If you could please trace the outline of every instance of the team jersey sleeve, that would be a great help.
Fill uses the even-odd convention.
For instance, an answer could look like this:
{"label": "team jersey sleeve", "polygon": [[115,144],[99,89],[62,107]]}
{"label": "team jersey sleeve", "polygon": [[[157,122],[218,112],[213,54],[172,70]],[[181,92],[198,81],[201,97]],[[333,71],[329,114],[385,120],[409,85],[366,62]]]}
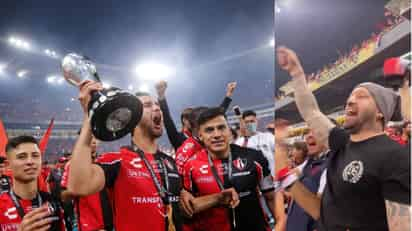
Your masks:
{"label": "team jersey sleeve", "polygon": [[273,178],[270,170],[268,161],[261,151],[254,151],[256,152],[252,154],[256,157],[255,163],[258,175],[260,189],[263,193],[268,192],[274,190],[274,187]]}
{"label": "team jersey sleeve", "polygon": [[411,173],[410,165],[411,161],[410,150],[409,148],[403,147],[404,148],[397,149],[391,153],[387,153],[383,166],[380,177],[381,178],[383,195],[385,199],[391,201],[406,204],[411,204],[411,197],[410,195],[411,191],[410,187]]}
{"label": "team jersey sleeve", "polygon": [[121,167],[121,160],[120,153],[108,153],[100,156],[96,161],[99,166],[103,169],[105,177],[105,187],[109,188],[113,187]]}
{"label": "team jersey sleeve", "polygon": [[189,161],[185,163],[183,169],[183,175],[182,179],[183,183],[183,187],[185,190],[193,193],[193,186],[192,171],[193,167],[192,169],[191,161]]}

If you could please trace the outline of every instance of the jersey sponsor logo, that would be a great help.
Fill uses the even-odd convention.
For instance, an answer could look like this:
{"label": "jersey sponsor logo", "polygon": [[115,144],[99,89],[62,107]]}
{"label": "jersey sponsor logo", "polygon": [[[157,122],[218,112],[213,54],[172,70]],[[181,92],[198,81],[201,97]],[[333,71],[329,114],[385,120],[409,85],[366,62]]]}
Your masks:
{"label": "jersey sponsor logo", "polygon": [[130,178],[150,178],[150,175],[147,173],[140,171],[136,171],[129,169],[128,168],[127,175]]}
{"label": "jersey sponsor logo", "polygon": [[18,225],[20,224],[14,223],[10,224],[1,224],[0,226],[0,230],[5,231],[13,231],[18,230]]}
{"label": "jersey sponsor logo", "polygon": [[131,165],[136,168],[142,168],[143,166],[141,162],[142,162],[142,159],[139,157],[132,159],[130,162]]}
{"label": "jersey sponsor logo", "polygon": [[239,158],[238,158],[234,160],[233,163],[234,167],[235,167],[239,170],[241,171],[245,169],[247,165],[247,159]]}
{"label": "jersey sponsor logo", "polygon": [[15,219],[18,217],[16,207],[12,207],[8,209],[4,214],[4,216],[8,217],[10,220]]}
{"label": "jersey sponsor logo", "polygon": [[184,146],[182,151],[184,152],[182,153],[187,153],[188,150],[194,147],[194,144],[190,142],[190,143],[185,144],[185,146]]}
{"label": "jersey sponsor logo", "polygon": [[197,184],[208,183],[214,182],[216,180],[211,176],[206,176],[204,177],[199,177],[195,179],[195,181]]}
{"label": "jersey sponsor logo", "polygon": [[156,204],[161,202],[161,198],[159,196],[156,196],[152,197],[133,197],[131,198],[134,204]]}
{"label": "jersey sponsor logo", "polygon": [[202,165],[199,169],[199,171],[203,174],[208,174],[208,167],[210,166],[206,165]]}
{"label": "jersey sponsor logo", "polygon": [[351,183],[357,183],[361,178],[363,174],[364,168],[363,163],[360,161],[356,160],[349,163],[344,169],[342,175],[344,181]]}

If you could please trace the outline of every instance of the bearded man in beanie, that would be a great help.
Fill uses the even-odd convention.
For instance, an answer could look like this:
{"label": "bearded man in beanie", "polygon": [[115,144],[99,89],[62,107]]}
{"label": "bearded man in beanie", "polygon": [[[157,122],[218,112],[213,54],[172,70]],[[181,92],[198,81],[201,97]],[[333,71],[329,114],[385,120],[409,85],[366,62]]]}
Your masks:
{"label": "bearded man in beanie", "polygon": [[[320,199],[315,195],[304,188],[295,172],[278,177],[280,187],[293,193],[295,201],[311,215],[318,215],[320,230],[374,230],[410,230],[410,149],[403,147],[384,134],[384,128],[387,122],[401,119],[399,96],[392,91],[374,83],[363,83],[355,87],[346,102],[345,109],[345,122],[342,129],[335,127],[320,110],[315,98],[307,84],[305,75],[299,60],[293,51],[285,47],[277,48],[277,57],[280,67],[292,77],[295,101],[300,114],[315,134],[317,138],[325,142],[331,151],[327,168],[326,185]],[[277,150],[276,155],[283,154]]]}

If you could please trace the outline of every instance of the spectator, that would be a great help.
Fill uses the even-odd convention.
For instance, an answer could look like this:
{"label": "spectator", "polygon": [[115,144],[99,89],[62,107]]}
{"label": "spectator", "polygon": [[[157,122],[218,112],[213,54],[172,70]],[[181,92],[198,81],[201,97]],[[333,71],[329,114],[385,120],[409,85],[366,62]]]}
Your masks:
{"label": "spectator", "polygon": [[5,175],[6,169],[6,157],[0,156],[0,194],[4,192],[8,192],[10,189],[11,185],[11,181],[9,177],[10,176]]}
{"label": "spectator", "polygon": [[305,142],[294,142],[292,146],[293,146],[291,153],[291,158],[293,162],[293,165],[296,166],[301,165],[306,159],[308,152],[307,146]]}
{"label": "spectator", "polygon": [[328,164],[326,185],[321,200],[321,206],[316,202],[317,198],[313,197],[298,181],[297,173],[291,173],[287,178],[288,184],[283,187],[291,192],[296,191],[294,200],[305,202],[300,204],[305,210],[314,217],[319,218],[322,229],[329,230],[383,230],[392,229],[406,230],[410,229],[410,150],[402,147],[384,134],[384,127],[389,120],[397,119],[400,112],[396,112],[395,107],[397,103],[398,97],[394,92],[373,83],[365,83],[358,86],[353,90],[346,103],[344,127],[348,133],[332,124],[325,115],[320,112],[319,107],[313,94],[308,88],[304,72],[299,60],[294,52],[283,47],[277,50],[278,62],[282,69],[288,72],[292,77],[296,103],[300,114],[314,132],[318,140],[326,143],[331,150],[330,160]]}
{"label": "spectator", "polygon": [[271,133],[265,132],[258,132],[257,130],[258,124],[258,120],[255,112],[250,110],[242,112],[242,120],[245,126],[245,135],[238,138],[235,143],[240,146],[254,149],[262,151],[262,152],[268,161],[270,170],[272,175],[274,176],[274,160],[273,156],[274,150],[274,137]]}

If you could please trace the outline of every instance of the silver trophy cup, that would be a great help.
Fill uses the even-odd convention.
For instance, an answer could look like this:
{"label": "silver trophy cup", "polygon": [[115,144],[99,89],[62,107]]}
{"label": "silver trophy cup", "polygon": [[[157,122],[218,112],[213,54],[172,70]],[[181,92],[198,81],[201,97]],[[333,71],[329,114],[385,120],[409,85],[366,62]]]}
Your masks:
{"label": "silver trophy cup", "polygon": [[[143,106],[139,99],[135,96],[121,89],[115,87],[111,87],[100,91],[92,92],[92,97],[88,107],[88,111],[91,123],[92,131],[93,135],[98,139],[104,141],[111,141],[119,139],[132,132],[142,117]],[[70,53],[63,58],[62,63],[63,75],[67,82],[77,87],[85,80],[89,80],[101,82],[99,75],[97,73],[95,64],[86,57],[74,53]]]}

